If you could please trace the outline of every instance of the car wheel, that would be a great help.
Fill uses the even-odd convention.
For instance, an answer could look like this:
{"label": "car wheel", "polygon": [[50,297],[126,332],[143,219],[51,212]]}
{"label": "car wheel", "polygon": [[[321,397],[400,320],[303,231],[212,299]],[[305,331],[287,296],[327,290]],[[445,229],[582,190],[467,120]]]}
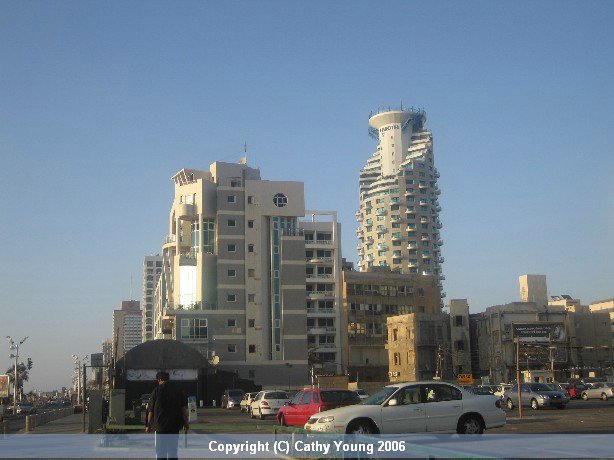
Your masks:
{"label": "car wheel", "polygon": [[581,398],[583,399],[581,400],[587,401],[589,399],[587,393],[582,393]]}
{"label": "car wheel", "polygon": [[282,426],[287,426],[287,424],[285,418],[283,414],[281,414],[279,418],[279,425]]}
{"label": "car wheel", "polygon": [[530,405],[533,410],[537,410],[539,409],[539,405],[537,400],[533,398],[531,401]]}
{"label": "car wheel", "polygon": [[601,396],[601,400],[606,401],[608,400],[608,397],[606,393],[602,393]]}
{"label": "car wheel", "polygon": [[264,417],[260,408],[259,407],[258,417],[260,420],[264,420]]}
{"label": "car wheel", "polygon": [[484,430],[483,422],[476,416],[469,415],[462,418],[459,422],[457,429],[457,434],[482,434]]}
{"label": "car wheel", "polygon": [[508,397],[506,404],[508,409],[510,410],[514,409],[514,405],[512,400],[509,398]]}
{"label": "car wheel", "polygon": [[372,434],[374,430],[372,428],[369,423],[362,421],[364,422],[354,422],[348,427],[347,434]]}

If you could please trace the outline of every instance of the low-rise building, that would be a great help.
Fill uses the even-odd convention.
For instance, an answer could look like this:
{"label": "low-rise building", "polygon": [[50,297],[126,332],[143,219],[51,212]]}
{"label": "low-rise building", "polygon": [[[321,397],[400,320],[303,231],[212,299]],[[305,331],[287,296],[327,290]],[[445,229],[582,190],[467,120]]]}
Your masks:
{"label": "low-rise building", "polygon": [[347,353],[348,372],[351,380],[368,381],[388,381],[389,359],[386,344],[388,335],[387,326],[387,318],[391,316],[419,313],[430,315],[441,315],[439,279],[437,276],[410,274],[403,274],[391,271],[389,267],[372,267],[363,272],[351,271],[343,271],[343,301],[347,327],[347,344],[344,348]]}
{"label": "low-rise building", "polygon": [[449,348],[449,340],[448,315],[440,314],[412,313],[387,317],[387,326],[388,338],[386,346],[388,351],[389,369],[389,381],[394,382],[400,382],[424,380],[430,380],[434,378],[445,379],[452,378],[451,371],[451,361],[447,352]]}
{"label": "low-rise building", "polygon": [[471,347],[469,321],[469,307],[467,299],[452,299],[448,305],[449,306],[450,350],[450,355],[453,372],[455,375],[462,374],[472,374],[471,357]]}

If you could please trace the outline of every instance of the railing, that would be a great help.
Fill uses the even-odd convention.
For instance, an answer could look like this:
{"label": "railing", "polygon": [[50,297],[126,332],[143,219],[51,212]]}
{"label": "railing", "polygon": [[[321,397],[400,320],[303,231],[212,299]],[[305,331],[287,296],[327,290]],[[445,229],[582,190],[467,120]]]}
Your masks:
{"label": "railing", "polygon": [[180,258],[187,259],[196,260],[196,253],[194,252],[183,252],[181,253],[180,254]]}
{"label": "railing", "polygon": [[[328,245],[332,245],[332,240],[305,240],[306,244],[315,244]],[[361,232],[356,232],[359,233]]]}
{"label": "railing", "polygon": [[314,308],[307,308],[307,313],[313,313],[311,314],[318,313],[328,313],[333,314],[337,312],[337,309],[333,308],[321,308],[318,307]]}
{"label": "railing", "polygon": [[307,291],[307,295],[314,295],[329,296],[333,296],[333,291]]}
{"label": "railing", "polygon": [[333,258],[331,257],[314,257],[312,258],[306,258],[307,263],[308,262],[315,263],[324,263],[333,262]]}
{"label": "railing", "polygon": [[175,243],[176,241],[176,235],[168,235],[164,238],[163,243],[164,244],[168,244]]}
{"label": "railing", "polygon": [[329,279],[333,278],[333,275],[331,274],[319,274],[314,273],[310,274],[307,274],[306,276],[307,278],[322,279]]}

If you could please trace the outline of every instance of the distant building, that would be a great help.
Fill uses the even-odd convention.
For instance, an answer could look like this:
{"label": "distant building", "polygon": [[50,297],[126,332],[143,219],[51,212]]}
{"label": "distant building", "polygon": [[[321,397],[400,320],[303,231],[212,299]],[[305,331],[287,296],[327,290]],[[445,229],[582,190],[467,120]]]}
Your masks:
{"label": "distant building", "polygon": [[578,299],[574,299],[569,295],[564,294],[560,295],[550,296],[550,299],[548,303],[549,306],[562,306],[568,311],[576,313],[587,313],[590,311],[587,305],[581,305],[581,301]]}
{"label": "distant building", "polygon": [[121,301],[120,309],[113,311],[113,356],[117,359],[124,356],[125,352],[140,344],[142,340],[141,328],[142,322],[142,313],[140,307],[140,302],[135,300]]}
{"label": "distant building", "polygon": [[148,341],[153,339],[153,323],[154,301],[154,291],[162,271],[162,257],[158,255],[154,256],[145,256],[143,263],[142,298],[142,342]]}
{"label": "distant building", "polygon": [[388,374],[390,382],[402,382],[424,380],[430,380],[434,378],[447,379],[453,378],[451,370],[451,361],[449,357],[449,332],[448,315],[438,314],[412,313],[387,317],[387,330],[388,334],[386,348],[388,352]]}
{"label": "distant building", "polygon": [[450,356],[454,375],[463,374],[472,374],[471,357],[471,347],[469,321],[469,307],[467,299],[452,299],[448,305],[450,310],[449,318],[450,336]]}
{"label": "distant building", "polygon": [[548,305],[548,299],[546,275],[534,275],[526,274],[519,277],[520,291],[520,298],[522,302],[533,302],[537,305],[542,306]]}
{"label": "distant building", "polygon": [[[603,300],[594,302],[589,305],[589,311],[594,312],[608,313],[610,321],[611,330],[611,353],[610,358],[611,366],[614,366],[614,299],[607,299]],[[614,375],[614,368],[612,373]]]}
{"label": "distant building", "polygon": [[441,300],[437,276],[394,273],[388,267],[372,267],[363,272],[351,271],[343,271],[343,301],[347,327],[347,344],[344,348],[347,354],[348,372],[350,378],[360,381],[387,381],[389,377],[388,353],[386,346],[388,336],[387,318],[391,316],[420,313],[438,318],[441,314],[440,304]]}

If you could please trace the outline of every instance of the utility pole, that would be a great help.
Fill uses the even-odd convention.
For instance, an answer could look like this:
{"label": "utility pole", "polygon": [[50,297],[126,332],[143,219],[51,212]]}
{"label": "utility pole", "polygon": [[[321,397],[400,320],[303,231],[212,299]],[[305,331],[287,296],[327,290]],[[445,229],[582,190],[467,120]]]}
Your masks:
{"label": "utility pole", "polygon": [[15,353],[10,355],[11,358],[14,358],[14,373],[13,388],[14,392],[13,397],[13,415],[17,415],[17,407],[18,385],[19,378],[18,375],[18,366],[19,348],[28,338],[28,336],[24,337],[17,343],[9,336],[5,336],[9,342],[9,346],[10,350],[15,350]]}
{"label": "utility pole", "polygon": [[516,372],[517,388],[518,404],[518,408],[519,418],[522,419],[522,410],[521,393],[520,370],[519,356],[520,354],[520,339],[516,336]]}
{"label": "utility pole", "polygon": [[86,410],[86,364],[84,361],[83,366],[83,378],[82,382],[83,394],[82,401],[83,399],[82,406],[82,432],[85,433],[86,431],[86,414],[85,416]]}
{"label": "utility pole", "polygon": [[551,383],[555,382],[554,361],[554,352],[552,344],[551,335],[549,337],[549,349],[550,367],[551,379]]}

